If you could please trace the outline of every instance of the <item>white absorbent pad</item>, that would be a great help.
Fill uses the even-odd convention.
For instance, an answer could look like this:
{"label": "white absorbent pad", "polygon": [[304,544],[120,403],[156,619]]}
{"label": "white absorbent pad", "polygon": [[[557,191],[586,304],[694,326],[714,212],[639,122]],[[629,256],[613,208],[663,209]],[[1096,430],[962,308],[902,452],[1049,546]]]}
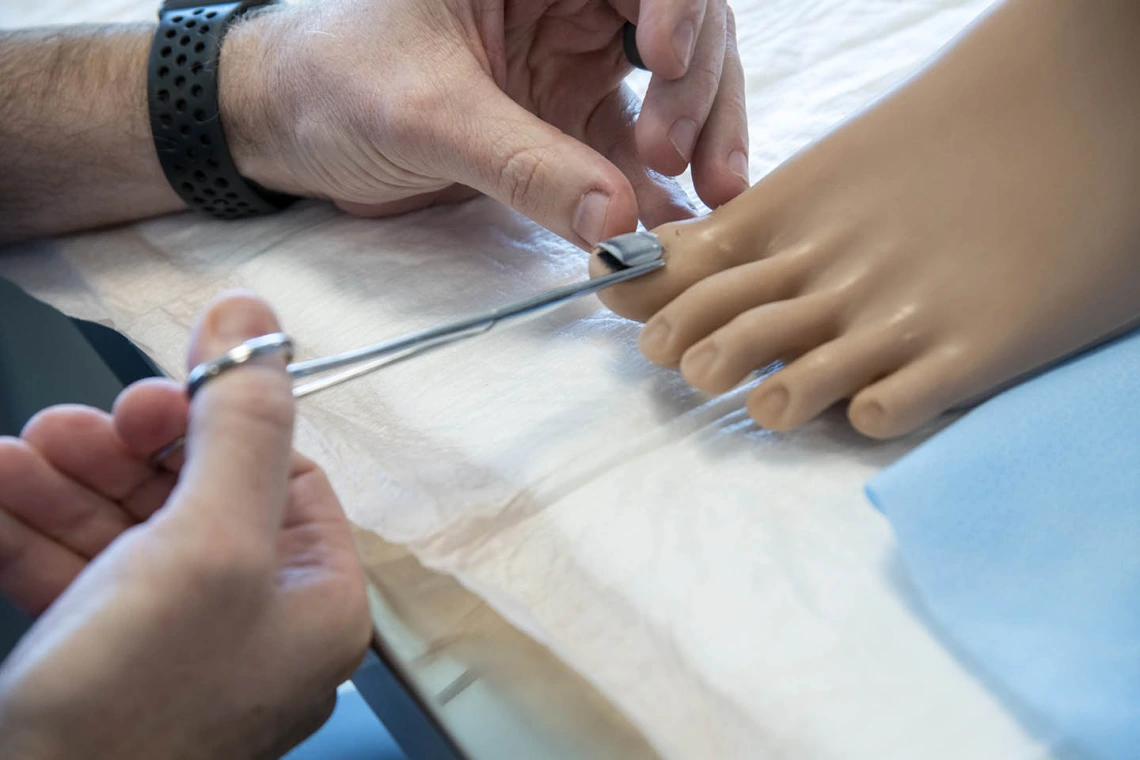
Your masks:
{"label": "white absorbent pad", "polygon": [[[1033,735],[943,647],[912,609],[893,571],[893,542],[887,523],[861,495],[864,483],[923,437],[879,445],[853,434],[841,416],[829,416],[792,435],[774,435],[756,428],[741,408],[746,389],[712,400],[686,387],[674,372],[651,367],[635,350],[636,327],[588,301],[528,324],[407,362],[302,402],[297,445],[327,468],[352,519],[388,539],[407,543],[425,564],[451,573],[595,683],[669,758],[1028,758],[1048,755],[1048,741]],[[224,287],[248,287],[270,300],[305,358],[348,349],[505,303],[585,275],[585,255],[485,198],[387,221],[358,220],[311,202],[276,217],[225,224],[186,213],[114,230],[25,246],[0,260],[0,272],[71,314],[110,321],[180,378],[189,326],[206,301]],[[983,10],[987,0],[750,0],[735,5],[748,84],[754,178],[899,81]],[[73,18],[102,12],[97,2],[66,3]],[[46,18],[41,5],[5,19]],[[121,9],[136,17],[146,2]]]}

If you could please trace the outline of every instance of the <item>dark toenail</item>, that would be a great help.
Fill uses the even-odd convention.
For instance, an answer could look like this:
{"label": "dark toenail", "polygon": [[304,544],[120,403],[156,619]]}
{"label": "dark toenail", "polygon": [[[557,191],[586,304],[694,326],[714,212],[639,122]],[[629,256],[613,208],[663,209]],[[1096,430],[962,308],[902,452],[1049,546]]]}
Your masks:
{"label": "dark toenail", "polygon": [[789,404],[789,393],[783,386],[777,386],[763,393],[754,406],[754,416],[763,424],[777,424]]}
{"label": "dark toenail", "polygon": [[705,375],[709,372],[717,360],[719,351],[715,343],[705,343],[686,353],[682,359],[682,374],[699,377]]}
{"label": "dark toenail", "polygon": [[640,338],[641,347],[656,351],[660,351],[665,348],[669,340],[671,333],[671,327],[668,321],[662,318],[653,318],[644,329]]}

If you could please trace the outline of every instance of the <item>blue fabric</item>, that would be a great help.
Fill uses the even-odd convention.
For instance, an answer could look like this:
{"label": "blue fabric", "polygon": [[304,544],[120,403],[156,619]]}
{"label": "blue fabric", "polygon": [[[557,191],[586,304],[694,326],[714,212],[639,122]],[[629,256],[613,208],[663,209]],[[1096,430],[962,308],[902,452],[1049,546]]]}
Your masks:
{"label": "blue fabric", "polygon": [[940,631],[990,678],[1083,750],[1104,758],[1140,758],[1140,330],[1075,359],[989,400],[871,481],[867,494],[893,525],[903,566]]}

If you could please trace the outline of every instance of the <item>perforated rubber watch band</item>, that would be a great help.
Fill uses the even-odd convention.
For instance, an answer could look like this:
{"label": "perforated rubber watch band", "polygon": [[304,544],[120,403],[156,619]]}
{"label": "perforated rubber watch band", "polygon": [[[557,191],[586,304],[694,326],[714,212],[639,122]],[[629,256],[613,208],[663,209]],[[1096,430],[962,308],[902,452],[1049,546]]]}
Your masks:
{"label": "perforated rubber watch band", "polygon": [[270,4],[272,0],[206,4],[183,0],[170,0],[163,4],[149,62],[148,85],[150,120],[158,157],[168,181],[190,207],[224,219],[235,219],[276,212],[290,204],[296,198],[267,190],[239,174],[231,156],[220,116],[218,89],[218,66],[222,40],[230,24],[249,9]]}

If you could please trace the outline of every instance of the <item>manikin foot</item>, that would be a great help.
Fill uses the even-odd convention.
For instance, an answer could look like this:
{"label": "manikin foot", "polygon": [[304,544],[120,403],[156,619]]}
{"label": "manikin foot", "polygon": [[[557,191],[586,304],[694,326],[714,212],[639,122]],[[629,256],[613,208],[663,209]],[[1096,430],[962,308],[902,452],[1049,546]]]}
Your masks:
{"label": "manikin foot", "polygon": [[841,399],[851,399],[847,415],[860,432],[878,438],[905,434],[951,407],[1125,328],[1140,319],[1140,44],[1140,5],[1129,1],[1013,0],[989,15],[917,79],[796,157],[729,204],[703,219],[658,228],[670,264],[662,273],[608,290],[603,299],[616,313],[648,322],[641,336],[642,351],[656,363],[679,366],[687,381],[708,393],[726,392],[758,369],[782,359],[786,366],[762,382],[749,396],[748,410],[760,424],[778,431],[798,427]]}

